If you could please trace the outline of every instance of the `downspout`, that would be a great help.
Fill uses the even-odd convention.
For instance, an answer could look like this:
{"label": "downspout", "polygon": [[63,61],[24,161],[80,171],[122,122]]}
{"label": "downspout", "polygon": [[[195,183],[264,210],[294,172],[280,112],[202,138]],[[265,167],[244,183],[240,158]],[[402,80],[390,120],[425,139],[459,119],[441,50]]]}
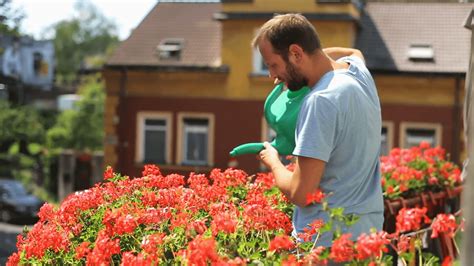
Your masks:
{"label": "downspout", "polygon": [[126,154],[125,151],[126,147],[125,146],[126,141],[125,137],[126,125],[126,121],[125,116],[127,112],[127,106],[126,101],[127,89],[126,85],[128,78],[127,67],[123,67],[119,69],[121,73],[120,78],[119,102],[118,105],[118,131],[117,133],[118,137],[117,150],[118,151],[117,158],[117,163],[116,167],[118,172],[124,172],[124,164],[126,160],[122,157]]}
{"label": "downspout", "polygon": [[460,160],[460,153],[461,149],[460,148],[461,144],[460,139],[460,130],[462,121],[461,110],[460,94],[462,90],[461,89],[462,84],[461,83],[461,77],[456,75],[455,80],[455,88],[453,117],[452,146],[452,155],[451,159],[456,163],[459,164],[463,163]]}

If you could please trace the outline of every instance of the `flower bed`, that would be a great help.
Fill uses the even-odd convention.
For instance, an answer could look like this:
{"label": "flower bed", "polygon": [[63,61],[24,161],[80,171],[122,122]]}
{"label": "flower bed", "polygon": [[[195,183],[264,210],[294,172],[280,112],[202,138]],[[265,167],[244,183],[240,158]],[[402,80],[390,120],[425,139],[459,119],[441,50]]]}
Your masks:
{"label": "flower bed", "polygon": [[445,150],[439,147],[431,148],[428,143],[422,142],[420,146],[407,149],[394,148],[388,156],[381,156],[382,184],[385,198],[389,199],[408,198],[416,196],[425,191],[438,192],[447,189],[453,189],[461,184],[461,172],[458,166],[446,159]]}
{"label": "flower bed", "polygon": [[[306,233],[300,236],[307,242],[297,243],[290,237],[292,206],[274,185],[274,177],[266,172],[250,176],[238,169],[214,170],[208,176],[192,173],[187,177],[175,174],[163,176],[155,165],[146,165],[141,178],[131,178],[117,174],[109,167],[104,174],[105,182],[87,190],[70,195],[58,208],[46,203],[39,212],[40,219],[30,231],[18,237],[17,245],[18,251],[9,257],[7,265],[30,264],[78,264],[97,265],[107,264],[136,265],[180,264],[195,265],[225,265],[268,264],[298,265],[305,264],[324,265],[330,260],[338,262],[349,262],[353,265],[378,265],[391,262],[392,258],[387,252],[390,246],[403,261],[412,261],[418,253],[418,259],[431,263],[439,263],[440,258],[423,253],[420,238],[422,233],[430,231],[433,238],[444,236],[452,238],[459,227],[453,214],[439,214],[432,221],[427,215],[427,208],[403,208],[396,217],[396,231],[390,234],[383,231],[360,236],[357,240],[351,240],[350,235],[335,230],[335,237],[331,248],[320,247],[314,240],[319,233],[331,230],[332,221],[353,222],[353,217],[344,215],[342,208],[329,209],[320,190],[308,196],[308,202],[324,204],[332,219],[325,224],[319,219],[308,225]],[[398,180],[405,182],[405,178],[393,178],[395,169],[385,166],[385,187]],[[448,266],[451,258],[447,257],[443,260]],[[387,172],[391,179],[387,181]],[[448,174],[448,185],[451,178]]]}

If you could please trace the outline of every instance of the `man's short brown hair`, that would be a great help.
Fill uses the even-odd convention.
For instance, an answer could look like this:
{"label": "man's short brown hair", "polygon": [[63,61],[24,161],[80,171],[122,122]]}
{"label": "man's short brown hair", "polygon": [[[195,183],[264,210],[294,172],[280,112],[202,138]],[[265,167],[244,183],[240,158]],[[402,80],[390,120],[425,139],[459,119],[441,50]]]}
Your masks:
{"label": "man's short brown hair", "polygon": [[321,49],[320,39],[314,26],[301,14],[284,14],[282,15],[277,15],[265,23],[259,30],[252,42],[252,47],[257,47],[259,42],[263,39],[267,39],[271,44],[275,53],[281,55],[286,62],[288,59],[288,52],[290,44],[296,44],[301,46],[304,51],[309,54],[313,54],[316,49]]}

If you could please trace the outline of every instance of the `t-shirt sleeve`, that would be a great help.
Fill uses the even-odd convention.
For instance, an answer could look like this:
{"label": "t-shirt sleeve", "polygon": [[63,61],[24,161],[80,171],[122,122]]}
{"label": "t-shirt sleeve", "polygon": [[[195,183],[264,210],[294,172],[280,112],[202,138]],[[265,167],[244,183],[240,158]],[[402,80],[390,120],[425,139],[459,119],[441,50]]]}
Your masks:
{"label": "t-shirt sleeve", "polygon": [[302,104],[299,115],[296,130],[295,139],[296,145],[293,154],[295,155],[313,158],[328,162],[335,143],[338,120],[337,122],[338,111],[335,105],[328,99],[320,95],[310,95],[310,97]]}
{"label": "t-shirt sleeve", "polygon": [[338,61],[342,61],[347,62],[356,66],[359,68],[366,68],[365,63],[363,59],[357,56],[346,56],[336,60]]}

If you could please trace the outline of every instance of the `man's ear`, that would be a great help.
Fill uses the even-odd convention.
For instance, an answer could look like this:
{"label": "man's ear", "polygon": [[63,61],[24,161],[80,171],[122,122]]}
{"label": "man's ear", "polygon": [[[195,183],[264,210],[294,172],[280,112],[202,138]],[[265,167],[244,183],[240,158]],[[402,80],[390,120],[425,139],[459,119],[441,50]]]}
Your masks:
{"label": "man's ear", "polygon": [[294,62],[300,62],[304,54],[304,51],[301,46],[300,46],[296,44],[291,44],[289,47],[289,52],[288,56],[289,60],[294,60]]}

